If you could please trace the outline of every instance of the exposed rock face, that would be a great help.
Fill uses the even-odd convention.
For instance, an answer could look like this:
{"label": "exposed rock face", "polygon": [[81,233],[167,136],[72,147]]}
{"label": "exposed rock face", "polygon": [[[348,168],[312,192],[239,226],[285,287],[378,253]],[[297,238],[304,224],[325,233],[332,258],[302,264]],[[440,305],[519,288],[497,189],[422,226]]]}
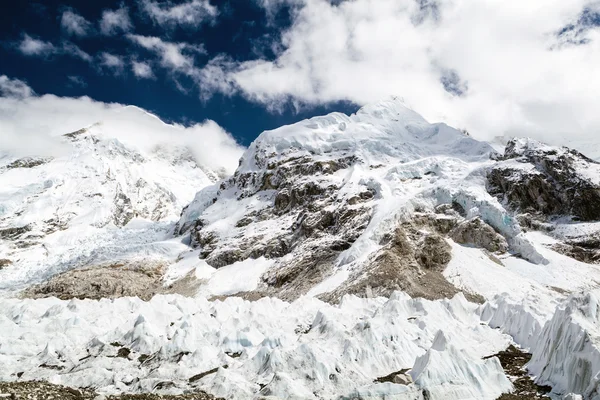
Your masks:
{"label": "exposed rock face", "polygon": [[600,164],[571,149],[550,147],[529,139],[514,139],[507,144],[504,156],[488,173],[488,191],[502,199],[519,212],[536,214],[542,219],[560,215],[573,217],[581,221],[600,220]]}
{"label": "exposed rock face", "polygon": [[12,261],[8,259],[0,259],[0,269],[1,269],[7,266],[12,264]]}
{"label": "exposed rock face", "polygon": [[462,244],[471,245],[475,247],[483,248],[491,252],[498,253],[505,253],[508,249],[508,245],[505,238],[499,234],[489,225],[479,218],[476,218],[463,222],[450,232],[450,237],[456,242]]}
{"label": "exposed rock face", "polygon": [[[392,235],[384,239],[387,243],[371,260],[366,270],[357,271],[339,287],[335,290],[320,297],[328,302],[338,302],[344,294],[352,294],[362,297],[388,296],[396,290],[400,290],[408,294],[412,297],[422,297],[428,299],[450,298],[460,291],[445,279],[442,273],[451,258],[451,249],[442,235],[451,220],[455,225],[457,220],[449,219],[445,216],[428,214],[421,214],[415,216],[412,222],[405,223],[398,227]],[[468,299],[475,302],[482,302],[483,298],[475,294],[464,293]],[[441,231],[435,227],[442,227]]]}
{"label": "exposed rock face", "polygon": [[27,158],[22,158],[14,161],[5,166],[6,169],[23,168],[33,168],[38,166],[43,165],[49,162],[54,158],[51,157],[25,157]]}
{"label": "exposed rock face", "polygon": [[[291,300],[309,292],[345,266],[350,270],[346,282],[322,293],[321,297],[336,302],[343,294],[354,293],[363,296],[387,295],[398,288],[416,296],[434,299],[453,296],[459,291],[441,275],[451,258],[451,249],[445,239],[467,214],[461,202],[454,201],[454,187],[446,178],[458,170],[467,175],[467,161],[487,161],[494,152],[492,148],[442,124],[429,124],[418,115],[392,100],[362,111],[351,117],[334,114],[262,134],[245,153],[236,172],[231,178],[198,193],[193,203],[183,211],[177,230],[178,234],[190,233],[190,244],[200,250],[200,257],[213,267],[220,268],[242,261],[262,257],[273,260],[275,264],[264,273],[255,292],[239,294],[253,299],[257,294]],[[416,213],[412,200],[428,190],[437,190],[438,185],[444,185],[440,197],[446,200],[423,206],[424,213]],[[497,238],[490,238],[499,252],[505,249]],[[395,195],[399,203],[391,205]]]}
{"label": "exposed rock face", "polygon": [[[191,230],[192,245],[202,247],[201,257],[210,265],[217,268],[250,258],[254,259],[262,257],[281,260],[277,270],[269,271],[264,277],[264,294],[276,294],[281,298],[291,300],[304,293],[327,276],[340,253],[350,247],[365,229],[369,222],[371,213],[369,203],[374,195],[367,188],[357,196],[345,196],[338,192],[340,187],[331,182],[331,175],[342,168],[349,168],[357,159],[353,157],[323,161],[304,157],[291,156],[274,163],[270,163],[263,172],[239,174],[220,184],[217,198],[225,194],[235,192],[237,201],[243,204],[246,199],[260,199],[266,203],[260,208],[251,210],[239,218],[235,225],[236,234],[227,241],[219,240],[218,233],[212,230],[200,219]],[[278,229],[265,229],[274,225]]]}
{"label": "exposed rock face", "polygon": [[585,263],[596,264],[600,264],[600,237],[592,237],[588,238],[575,240],[568,240],[563,243],[558,243],[551,247],[558,252]]}

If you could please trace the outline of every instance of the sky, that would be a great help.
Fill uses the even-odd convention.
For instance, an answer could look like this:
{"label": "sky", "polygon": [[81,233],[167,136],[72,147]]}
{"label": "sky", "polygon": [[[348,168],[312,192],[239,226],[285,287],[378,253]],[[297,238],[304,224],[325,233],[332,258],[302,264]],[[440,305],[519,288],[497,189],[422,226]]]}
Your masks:
{"label": "sky", "polygon": [[432,122],[445,122],[482,139],[528,135],[554,144],[586,143],[600,136],[600,1],[594,0],[343,0],[132,0],[128,1],[22,0],[3,7],[0,17],[0,94],[20,101],[10,103],[12,108],[38,102],[46,95],[54,95],[56,113],[62,100],[89,97],[99,104],[119,103],[142,107],[168,122],[191,126],[213,123],[245,147],[262,131],[333,111],[354,112],[362,105],[395,95]]}

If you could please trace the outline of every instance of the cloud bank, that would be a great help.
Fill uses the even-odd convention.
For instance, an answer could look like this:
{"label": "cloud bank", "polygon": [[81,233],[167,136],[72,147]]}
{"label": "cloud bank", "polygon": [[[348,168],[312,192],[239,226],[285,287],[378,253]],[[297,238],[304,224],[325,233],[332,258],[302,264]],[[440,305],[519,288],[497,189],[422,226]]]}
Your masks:
{"label": "cloud bank", "polygon": [[585,0],[531,0],[519,3],[497,0],[460,1],[454,0],[358,0],[335,2],[324,0],[263,0],[259,2],[271,16],[284,4],[292,7],[293,25],[282,34],[281,41],[272,45],[282,49],[275,59],[257,59],[240,63],[219,55],[197,74],[203,78],[199,84],[210,92],[238,93],[275,110],[287,101],[308,105],[319,105],[341,100],[364,104],[378,100],[392,94],[400,96],[417,111],[431,121],[443,121],[459,128],[466,128],[478,138],[490,139],[496,136],[526,135],[564,144],[568,136],[600,135],[600,115],[598,108],[600,49],[600,2]]}
{"label": "cloud bank", "polygon": [[217,170],[222,169],[232,174],[244,149],[238,145],[232,136],[211,119],[191,126],[164,123],[157,117],[139,108],[113,103],[105,103],[92,100],[88,97],[74,98],[59,97],[52,95],[36,96],[25,82],[0,76],[0,143],[0,153],[11,154],[19,157],[60,155],[69,150],[61,139],[62,135],[101,122],[103,135],[108,138],[115,138],[124,143],[149,152],[160,146],[186,146],[191,150],[199,164]]}

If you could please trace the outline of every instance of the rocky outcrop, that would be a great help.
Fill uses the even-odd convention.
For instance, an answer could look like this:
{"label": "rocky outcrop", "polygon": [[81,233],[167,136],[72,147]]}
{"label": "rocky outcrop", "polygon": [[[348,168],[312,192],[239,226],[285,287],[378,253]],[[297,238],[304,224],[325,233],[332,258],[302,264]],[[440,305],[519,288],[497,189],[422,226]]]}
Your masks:
{"label": "rocky outcrop", "polygon": [[585,263],[596,264],[600,264],[600,237],[590,237],[585,239],[573,240],[567,240],[562,243],[553,244],[552,249],[560,253]]}
{"label": "rocky outcrop", "polygon": [[[439,214],[417,214],[412,221],[401,224],[393,233],[384,238],[384,246],[367,264],[366,270],[360,270],[351,275],[342,285],[332,292],[319,296],[324,300],[336,303],[346,294],[353,294],[359,297],[367,297],[388,296],[395,291],[399,290],[408,294],[412,297],[420,297],[432,300],[452,297],[461,291],[446,280],[442,273],[451,259],[451,248],[444,237],[448,229],[448,225],[456,225],[458,221]],[[483,297],[470,293],[464,293],[470,301],[483,302]]]}
{"label": "rocky outcrop", "polygon": [[[265,169],[259,172],[237,173],[227,181],[222,182],[213,203],[235,194],[235,201],[243,203],[246,198],[260,198],[264,201],[272,202],[272,206],[253,207],[236,221],[234,229],[239,233],[231,236],[227,241],[221,239],[218,232],[214,231],[208,222],[198,219],[190,232],[192,245],[201,248],[200,257],[210,265],[217,268],[250,258],[255,259],[261,257],[280,260],[279,268],[264,275],[265,293],[277,292],[280,298],[292,299],[307,291],[327,275],[338,255],[351,246],[364,230],[369,222],[371,210],[368,204],[375,195],[366,188],[356,196],[345,196],[338,192],[340,187],[331,182],[331,175],[340,169],[347,168],[357,161],[357,157],[347,157],[339,159],[319,160],[291,155],[276,162],[258,159]],[[277,229],[256,229],[261,226],[277,226]]]}
{"label": "rocky outcrop", "polygon": [[43,165],[53,160],[53,157],[24,157],[26,158],[21,158],[14,161],[4,167],[8,170],[18,168],[32,168]]}
{"label": "rocky outcrop", "polygon": [[475,218],[459,224],[456,228],[451,231],[449,236],[456,242],[462,244],[485,249],[494,253],[505,253],[508,249],[508,245],[506,239],[495,231],[491,226],[487,224],[480,218]]}
{"label": "rocky outcrop", "polygon": [[488,174],[488,191],[506,202],[515,210],[521,213],[532,213],[544,220],[556,216],[572,216],[575,220],[586,221],[600,220],[600,164],[571,149],[550,147],[529,139],[514,139],[507,144],[504,155],[498,163],[491,168]]}

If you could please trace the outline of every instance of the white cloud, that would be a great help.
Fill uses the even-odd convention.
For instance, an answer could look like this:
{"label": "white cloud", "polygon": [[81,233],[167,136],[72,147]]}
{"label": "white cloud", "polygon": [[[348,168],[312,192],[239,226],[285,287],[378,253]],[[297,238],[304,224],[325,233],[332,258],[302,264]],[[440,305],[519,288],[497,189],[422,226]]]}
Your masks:
{"label": "white cloud", "polygon": [[172,71],[181,72],[187,74],[192,74],[194,69],[194,56],[190,53],[197,53],[201,54],[205,53],[204,48],[199,45],[195,45],[184,43],[177,43],[167,42],[157,37],[128,34],[127,38],[138,45],[153,52],[159,56],[161,66]]}
{"label": "white cloud", "polygon": [[5,75],[0,75],[0,96],[20,99],[28,97],[34,95],[34,91],[23,81],[17,79],[13,79],[9,78]]}
{"label": "white cloud", "polygon": [[154,74],[152,68],[149,63],[144,62],[132,61],[132,70],[135,76],[139,78],[146,79],[150,79],[154,78]]}
{"label": "white cloud", "polygon": [[93,58],[91,56],[76,45],[70,42],[63,42],[61,47],[59,53],[70,55],[74,57],[79,58],[87,62],[91,62]]}
{"label": "white cloud", "polygon": [[25,33],[23,38],[18,47],[19,51],[25,55],[32,56],[40,56],[44,57],[55,53],[57,49],[52,43],[33,38]]}
{"label": "white cloud", "polygon": [[209,120],[190,126],[163,123],[160,119],[138,108],[114,103],[106,103],[95,101],[87,97],[76,98],[58,97],[53,95],[35,96],[30,88],[23,82],[0,76],[0,133],[0,152],[7,152],[19,156],[31,156],[56,155],[68,150],[61,139],[63,134],[75,131],[98,122],[102,123],[102,130],[106,136],[115,138],[124,143],[148,151],[162,145],[170,146],[175,145],[187,146],[196,157],[199,164],[215,169],[223,168],[230,173],[234,172],[243,151],[230,134],[213,121]]}
{"label": "white cloud", "polygon": [[82,16],[70,9],[66,9],[68,10],[63,11],[61,18],[61,26],[64,31],[71,35],[82,37],[87,36],[91,32],[92,28],[91,23]]}
{"label": "white cloud", "polygon": [[133,26],[131,20],[129,16],[129,11],[127,7],[122,7],[116,10],[105,10],[103,11],[101,19],[99,23],[102,34],[109,36],[121,32],[127,32],[132,30]]}
{"label": "white cloud", "polygon": [[24,34],[23,38],[16,48],[23,54],[27,56],[42,57],[47,57],[55,55],[69,55],[76,58],[79,58],[87,62],[92,60],[91,56],[76,45],[67,41],[63,42],[58,46],[46,41],[34,38],[26,34]]}
{"label": "white cloud", "polygon": [[156,24],[167,27],[177,25],[194,28],[197,28],[204,23],[213,23],[218,15],[218,9],[207,0],[194,0],[188,1],[178,4],[173,4],[170,2],[160,2],[149,0],[140,0],[139,3],[141,8]]}
{"label": "white cloud", "polygon": [[[499,135],[528,135],[555,142],[564,140],[565,136],[597,134],[600,130],[600,114],[597,110],[600,81],[597,70],[600,63],[600,30],[588,23],[584,29],[577,29],[578,35],[584,35],[586,40],[581,45],[563,44],[556,34],[569,24],[581,25],[582,10],[598,4],[585,0],[530,0],[518,3],[498,0],[461,1],[447,0],[357,0],[332,3],[325,0],[288,1],[295,6],[292,26],[283,33],[279,46],[283,48],[275,60],[258,59],[241,63],[209,64],[207,75],[213,78],[212,89],[230,93],[234,87],[253,100],[274,107],[289,99],[307,104],[320,104],[345,99],[362,105],[394,94],[403,97],[414,109],[433,121],[444,121],[460,128],[466,128],[477,137],[490,138]],[[283,0],[262,0],[262,4],[273,13]]]}
{"label": "white cloud", "polygon": [[71,75],[67,77],[67,78],[69,82],[70,86],[83,88],[87,86],[87,82],[81,77],[79,76]]}
{"label": "white cloud", "polygon": [[106,52],[102,52],[99,56],[101,66],[106,67],[115,71],[116,72],[121,71],[125,65],[125,61],[124,63],[123,57]]}

